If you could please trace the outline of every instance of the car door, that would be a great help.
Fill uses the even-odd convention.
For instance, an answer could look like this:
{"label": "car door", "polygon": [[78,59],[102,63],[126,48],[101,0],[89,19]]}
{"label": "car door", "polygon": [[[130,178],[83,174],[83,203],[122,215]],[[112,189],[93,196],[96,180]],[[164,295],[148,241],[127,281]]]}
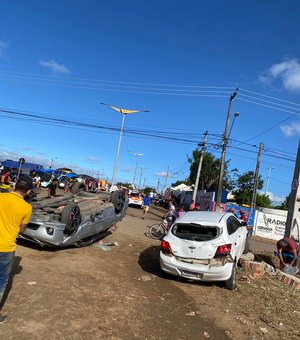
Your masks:
{"label": "car door", "polygon": [[227,230],[232,246],[232,256],[238,258],[240,257],[243,252],[245,245],[246,238],[245,231],[244,231],[240,222],[236,217],[232,216],[230,216],[227,220],[226,225],[227,223]]}

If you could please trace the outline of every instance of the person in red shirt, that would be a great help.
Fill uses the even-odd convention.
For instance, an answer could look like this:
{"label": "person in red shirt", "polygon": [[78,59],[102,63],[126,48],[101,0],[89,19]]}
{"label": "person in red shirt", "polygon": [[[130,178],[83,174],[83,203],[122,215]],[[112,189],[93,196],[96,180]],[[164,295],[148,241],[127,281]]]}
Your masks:
{"label": "person in red shirt", "polygon": [[245,211],[242,209],[240,209],[240,219],[244,221],[247,221],[247,216],[246,218]]}
{"label": "person in red shirt", "polygon": [[192,211],[194,208],[195,210],[195,204],[194,200],[192,200],[189,206],[189,210]]}
{"label": "person in red shirt", "polygon": [[299,247],[298,243],[292,239],[287,237],[285,237],[277,242],[278,258],[279,256],[280,263],[280,267],[283,268],[285,267],[288,261],[287,260],[284,256],[284,253],[288,253],[294,256],[289,264],[292,266],[297,263],[296,262],[298,257]]}

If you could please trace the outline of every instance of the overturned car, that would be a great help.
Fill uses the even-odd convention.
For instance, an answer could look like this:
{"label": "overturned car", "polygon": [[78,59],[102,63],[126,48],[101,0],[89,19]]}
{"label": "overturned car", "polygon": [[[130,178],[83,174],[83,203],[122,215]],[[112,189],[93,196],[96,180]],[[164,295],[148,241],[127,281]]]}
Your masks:
{"label": "overturned car", "polygon": [[111,193],[103,192],[92,192],[80,191],[74,195],[74,191],[61,196],[50,198],[41,198],[31,202],[32,208],[32,216],[25,232],[19,235],[19,239],[26,239],[42,245],[61,247],[72,245],[80,247],[89,245],[96,241],[125,216],[128,205],[128,198],[122,191],[118,190]]}

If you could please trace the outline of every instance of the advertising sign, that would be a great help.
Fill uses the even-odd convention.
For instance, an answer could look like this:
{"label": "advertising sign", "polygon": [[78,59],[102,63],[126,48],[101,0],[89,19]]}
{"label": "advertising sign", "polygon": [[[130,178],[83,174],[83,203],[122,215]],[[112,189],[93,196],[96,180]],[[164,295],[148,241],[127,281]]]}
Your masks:
{"label": "advertising sign", "polygon": [[203,211],[212,211],[213,209],[213,204],[215,193],[216,192],[208,192],[204,193],[200,193],[198,196],[199,201],[200,205],[200,210]]}
{"label": "advertising sign", "polygon": [[269,214],[261,212],[258,212],[257,215],[256,228],[255,226],[254,234],[261,237],[268,238],[275,240],[278,240],[284,237],[286,221],[286,216],[277,215],[273,214]]}

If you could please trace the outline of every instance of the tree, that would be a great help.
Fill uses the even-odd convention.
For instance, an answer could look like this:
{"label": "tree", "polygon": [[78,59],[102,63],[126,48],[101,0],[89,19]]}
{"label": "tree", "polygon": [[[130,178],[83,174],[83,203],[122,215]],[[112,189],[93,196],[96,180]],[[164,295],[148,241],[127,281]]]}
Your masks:
{"label": "tree", "polygon": [[277,209],[284,210],[288,210],[289,203],[290,199],[290,193],[286,198],[284,202],[280,205],[275,206],[272,208]]}
{"label": "tree", "polygon": [[[236,189],[231,193],[235,196],[235,200],[237,204],[244,204],[251,205],[252,195],[253,195],[254,181],[254,172],[252,171],[248,171],[238,177],[236,184]],[[258,179],[258,184],[257,188],[258,190],[262,189],[263,185],[263,181],[260,175]]]}
{"label": "tree", "polygon": [[262,194],[257,194],[256,203],[256,205],[260,207],[271,208],[271,205],[272,207],[271,201],[268,195]]}
{"label": "tree", "polygon": [[[203,161],[200,175],[199,182],[198,190],[210,189],[211,188],[217,188],[218,184],[219,175],[220,169],[220,159],[216,158],[210,153],[204,153],[203,157]],[[201,151],[196,148],[193,152],[192,157],[188,159],[190,166],[190,175],[186,184],[194,184],[196,180]],[[224,188],[227,189],[231,189],[233,183],[230,177],[230,173],[226,170],[228,169],[229,161],[227,161],[225,165]],[[233,170],[236,171],[236,169]]]}

